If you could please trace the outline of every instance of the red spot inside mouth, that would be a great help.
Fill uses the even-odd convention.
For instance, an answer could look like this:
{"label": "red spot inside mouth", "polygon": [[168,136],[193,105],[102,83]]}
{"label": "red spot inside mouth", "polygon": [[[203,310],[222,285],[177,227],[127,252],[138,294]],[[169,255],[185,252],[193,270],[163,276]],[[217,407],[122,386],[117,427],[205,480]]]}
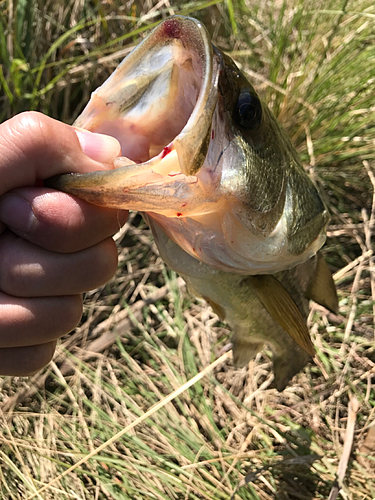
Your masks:
{"label": "red spot inside mouth", "polygon": [[182,215],[183,214],[179,212],[175,214],[178,216],[176,217],[181,217]]}
{"label": "red spot inside mouth", "polygon": [[211,137],[212,141],[214,139],[214,135],[215,135],[213,128],[211,133]]}
{"label": "red spot inside mouth", "polygon": [[162,159],[166,157],[172,150],[172,147],[169,145],[165,147],[162,152],[161,157]]}
{"label": "red spot inside mouth", "polygon": [[183,208],[188,204],[186,203],[184,203],[180,206]]}
{"label": "red spot inside mouth", "polygon": [[179,38],[181,34],[181,27],[179,22],[175,19],[171,19],[166,21],[165,21],[163,25],[165,35],[168,37],[173,38]]}

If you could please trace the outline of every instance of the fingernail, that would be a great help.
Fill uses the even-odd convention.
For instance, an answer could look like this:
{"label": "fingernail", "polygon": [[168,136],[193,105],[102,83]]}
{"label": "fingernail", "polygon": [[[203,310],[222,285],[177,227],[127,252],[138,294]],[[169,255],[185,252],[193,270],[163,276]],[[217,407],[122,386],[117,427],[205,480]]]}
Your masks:
{"label": "fingernail", "polygon": [[96,161],[104,163],[112,163],[116,157],[121,156],[121,150],[120,143],[113,137],[106,135],[90,132],[86,130],[78,128],[75,128],[76,133],[82,149],[85,155]]}
{"label": "fingernail", "polygon": [[11,194],[7,194],[0,198],[0,220],[9,227],[23,233],[29,232],[33,223],[36,219],[29,203],[23,198],[19,196]]}

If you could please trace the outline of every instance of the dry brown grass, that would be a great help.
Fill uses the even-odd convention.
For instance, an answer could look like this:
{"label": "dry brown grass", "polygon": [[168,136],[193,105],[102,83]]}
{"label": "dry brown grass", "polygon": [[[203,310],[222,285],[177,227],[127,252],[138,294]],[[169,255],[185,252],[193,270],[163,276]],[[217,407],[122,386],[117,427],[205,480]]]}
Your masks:
{"label": "dry brown grass", "polygon": [[[0,381],[1,440],[0,457],[0,498],[145,499],[324,499],[336,494],[333,489],[345,443],[352,437],[347,432],[349,405],[358,401],[358,411],[349,416],[355,419],[353,449],[346,467],[339,499],[375,499],[374,390],[375,363],[374,342],[375,285],[373,251],[375,204],[374,116],[371,77],[374,10],[371,2],[340,3],[332,1],[329,5],[313,3],[235,5],[238,34],[228,39],[231,23],[224,3],[195,14],[212,21],[214,39],[255,75],[262,92],[286,125],[317,183],[324,189],[333,214],[325,254],[335,273],[340,302],[339,317],[312,304],[309,326],[317,352],[315,359],[281,394],[272,388],[271,361],[264,351],[243,370],[234,370],[229,357],[202,379],[141,423],[140,417],[227,351],[230,333],[207,305],[192,298],[174,273],[166,269],[140,216],[134,213],[117,236],[120,266],[114,279],[104,287],[87,294],[84,317],[79,328],[60,343],[54,363],[30,379],[4,378]],[[66,70],[36,106],[42,108],[53,101],[52,113],[69,122],[89,96],[91,81],[100,82],[130,48],[116,37],[150,23],[181,8],[165,1],[141,5],[103,1],[87,18],[99,20],[81,30],[74,44],[69,36],[47,62],[50,66],[41,73],[41,90],[62,70]],[[43,32],[49,44],[55,42],[60,25],[71,27],[83,18],[85,2],[72,1],[54,6],[47,1],[41,9],[41,19],[55,8],[59,13]],[[94,455],[41,494],[36,492],[90,453]],[[8,103],[8,114],[28,106],[38,94]],[[134,427],[95,455],[97,449],[130,424]]]}

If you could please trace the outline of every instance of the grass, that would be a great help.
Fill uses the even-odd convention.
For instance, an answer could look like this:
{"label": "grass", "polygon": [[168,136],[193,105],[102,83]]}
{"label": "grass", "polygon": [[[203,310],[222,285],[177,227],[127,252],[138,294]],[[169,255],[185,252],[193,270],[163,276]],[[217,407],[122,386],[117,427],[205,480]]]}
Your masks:
{"label": "grass", "polygon": [[[27,109],[37,109],[69,123],[78,115],[93,89],[104,80],[145,31],[167,15],[183,12],[199,17],[209,28],[216,44],[231,55],[249,76],[287,129],[309,171],[322,190],[333,215],[324,252],[337,280],[341,313],[337,317],[312,304],[309,326],[318,355],[282,394],[273,389],[268,352],[261,353],[246,369],[234,370],[229,355],[199,381],[153,413],[152,417],[139,421],[149,409],[206,368],[225,351],[230,333],[206,305],[187,294],[184,284],[161,261],[149,231],[138,214],[132,214],[125,228],[117,235],[120,263],[115,279],[104,287],[88,294],[81,326],[62,340],[53,363],[30,379],[4,378],[0,380],[0,498],[13,499],[39,498],[48,499],[329,499],[345,444],[350,403],[358,401],[353,449],[338,498],[370,500],[375,498],[375,453],[373,444],[375,355],[374,350],[374,313],[375,283],[372,251],[375,210],[375,110],[373,92],[375,80],[375,8],[370,0],[324,2],[320,0],[196,2],[95,2],[71,0],[67,2],[1,2],[0,17],[0,120]],[[41,493],[36,492],[83,459],[82,463]],[[134,426],[117,438],[113,437],[129,425]],[[94,450],[111,440],[98,454]]]}

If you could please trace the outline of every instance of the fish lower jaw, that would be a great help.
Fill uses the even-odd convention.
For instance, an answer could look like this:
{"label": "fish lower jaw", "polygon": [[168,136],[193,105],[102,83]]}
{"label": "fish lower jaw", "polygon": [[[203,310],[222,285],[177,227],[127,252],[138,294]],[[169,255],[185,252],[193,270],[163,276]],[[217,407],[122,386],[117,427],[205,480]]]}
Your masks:
{"label": "fish lower jaw", "polygon": [[[181,251],[174,250],[170,256],[166,256],[168,265],[177,272],[184,273],[184,268],[179,265],[183,261],[182,255],[187,254],[196,261],[219,271],[244,275],[272,274],[291,269],[311,258],[317,252],[324,242],[324,236],[318,237],[301,255],[294,255],[289,252],[285,235],[280,234],[279,241],[271,241],[266,238],[262,240],[251,234],[249,230],[243,228],[241,233],[247,244],[246,253],[243,246],[239,249],[236,245],[236,241],[228,239],[222,227],[219,212],[215,212],[196,217],[169,218],[157,213],[148,213],[148,219],[156,239],[165,242],[167,238],[176,244]],[[161,232],[165,234],[165,238],[160,237]]]}

